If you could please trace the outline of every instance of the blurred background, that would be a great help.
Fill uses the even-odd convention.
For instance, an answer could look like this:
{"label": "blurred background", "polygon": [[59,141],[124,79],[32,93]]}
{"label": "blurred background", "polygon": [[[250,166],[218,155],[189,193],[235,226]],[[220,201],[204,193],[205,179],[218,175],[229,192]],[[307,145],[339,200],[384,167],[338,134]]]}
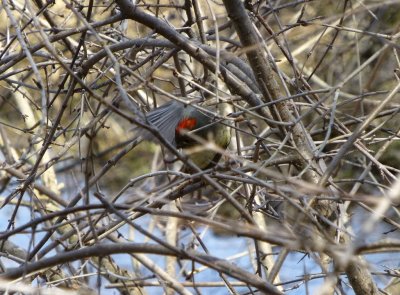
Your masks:
{"label": "blurred background", "polygon": [[[0,255],[1,280],[7,281],[9,290],[29,292],[55,287],[54,292],[122,294],[250,294],[282,292],[286,294],[400,294],[398,277],[400,264],[399,213],[400,195],[398,174],[400,165],[399,140],[399,49],[400,1],[302,1],[245,1],[233,8],[235,1],[209,0],[148,0],[132,2],[129,10],[126,1],[18,1],[2,1],[1,9],[0,88]],[[216,166],[203,171],[190,171],[173,150],[147,134],[146,113],[172,100],[206,108],[223,104],[226,112],[213,114],[230,129],[231,142]],[[270,66],[266,81],[251,60],[258,53]],[[239,26],[246,27],[257,42],[248,47]],[[233,12],[244,15],[251,25],[239,23]],[[200,149],[217,149],[211,142],[200,142]],[[366,281],[357,279],[358,269]],[[79,256],[82,249],[94,250]]]}

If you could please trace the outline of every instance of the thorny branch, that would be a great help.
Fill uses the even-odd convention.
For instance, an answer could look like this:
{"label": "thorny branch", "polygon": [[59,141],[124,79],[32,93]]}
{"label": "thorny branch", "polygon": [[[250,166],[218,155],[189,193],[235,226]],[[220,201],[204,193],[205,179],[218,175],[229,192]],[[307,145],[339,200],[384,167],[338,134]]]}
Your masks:
{"label": "thorny branch", "polygon": [[[151,294],[152,287],[168,294],[207,294],[210,288],[226,288],[222,293],[245,293],[290,294],[292,290],[322,294],[346,294],[351,288],[355,294],[399,294],[398,274],[400,181],[399,176],[399,69],[398,42],[400,21],[394,12],[399,10],[400,1],[364,1],[152,0],[103,2],[97,1],[3,1],[1,10],[4,21],[1,26],[0,77],[0,190],[1,194],[0,251],[0,278],[11,291],[38,292],[49,286],[57,286],[80,292],[103,291],[103,287],[116,289],[122,294]],[[145,119],[145,112],[172,100],[190,104],[231,128],[232,140],[226,151],[201,138],[199,147],[217,149],[224,156],[215,167],[203,170],[196,166],[185,151],[179,150]],[[210,107],[221,103],[229,106],[228,113],[210,112]],[[157,143],[145,141],[143,129],[152,134]],[[293,279],[292,269],[301,275]]]}

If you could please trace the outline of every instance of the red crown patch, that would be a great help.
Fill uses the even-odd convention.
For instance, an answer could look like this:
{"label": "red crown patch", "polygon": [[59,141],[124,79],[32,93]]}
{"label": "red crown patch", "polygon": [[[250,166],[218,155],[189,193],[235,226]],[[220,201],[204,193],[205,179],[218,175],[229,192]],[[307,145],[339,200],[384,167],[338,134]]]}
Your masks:
{"label": "red crown patch", "polygon": [[176,132],[179,132],[184,129],[189,130],[193,130],[196,125],[197,121],[195,118],[183,118],[178,124],[176,128]]}

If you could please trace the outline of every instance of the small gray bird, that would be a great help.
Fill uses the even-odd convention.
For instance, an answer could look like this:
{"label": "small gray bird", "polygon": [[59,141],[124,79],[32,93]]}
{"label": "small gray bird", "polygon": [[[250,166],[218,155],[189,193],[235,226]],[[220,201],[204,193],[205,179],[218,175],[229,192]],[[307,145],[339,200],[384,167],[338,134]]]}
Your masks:
{"label": "small gray bird", "polygon": [[[178,149],[182,148],[184,151],[194,147],[203,145],[195,137],[200,137],[206,141],[210,141],[214,143],[219,147],[224,150],[228,147],[231,137],[230,128],[222,122],[216,121],[211,113],[204,112],[190,105],[186,105],[177,101],[171,101],[159,107],[152,110],[146,114],[146,118],[147,122],[156,127],[162,136]],[[204,170],[212,167],[216,165],[220,159],[222,155],[214,150],[204,148],[199,151],[187,153],[189,157],[199,168]]]}

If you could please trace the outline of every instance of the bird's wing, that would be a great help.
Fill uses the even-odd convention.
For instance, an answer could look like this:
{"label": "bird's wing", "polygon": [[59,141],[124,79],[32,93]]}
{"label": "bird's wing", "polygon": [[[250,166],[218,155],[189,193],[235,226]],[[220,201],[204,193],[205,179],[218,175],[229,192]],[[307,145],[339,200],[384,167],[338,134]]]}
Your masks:
{"label": "bird's wing", "polygon": [[[173,145],[176,146],[175,137],[175,129],[181,119],[182,119],[184,110],[184,104],[175,101],[171,101],[159,107],[152,110],[146,114],[146,118],[147,122],[157,128],[160,134],[168,141]],[[145,139],[150,139],[149,137]]]}

